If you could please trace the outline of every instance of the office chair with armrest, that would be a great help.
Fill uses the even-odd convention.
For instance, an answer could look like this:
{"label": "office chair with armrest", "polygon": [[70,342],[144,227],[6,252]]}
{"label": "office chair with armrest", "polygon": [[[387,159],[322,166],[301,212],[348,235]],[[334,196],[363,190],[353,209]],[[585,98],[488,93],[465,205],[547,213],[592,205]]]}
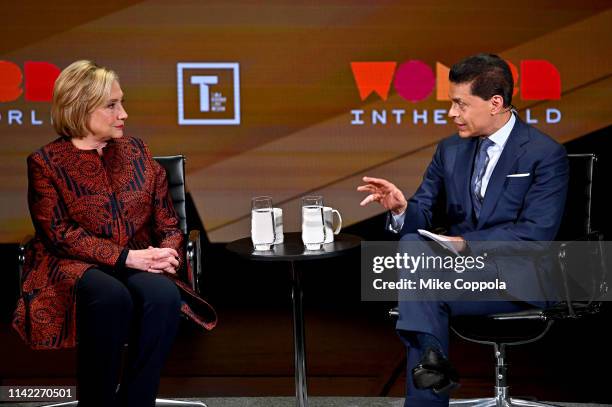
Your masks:
{"label": "office chair with armrest", "polygon": [[[536,309],[510,313],[494,314],[482,316],[469,316],[453,317],[451,321],[451,330],[461,338],[471,342],[493,346],[496,361],[495,380],[495,397],[491,398],[456,400],[451,401],[450,406],[481,407],[509,407],[513,406],[544,407],[553,405],[531,401],[509,398],[507,379],[506,347],[532,343],[544,337],[556,320],[575,319],[598,313],[601,307],[600,299],[608,293],[608,281],[602,234],[594,230],[592,226],[593,215],[592,210],[593,186],[597,157],[593,154],[569,154],[570,174],[568,196],[562,223],[557,239],[561,241],[557,257],[565,300],[545,309]],[[571,287],[570,281],[573,269],[583,274],[587,270],[591,271],[590,292],[580,294],[580,301]],[[584,241],[593,242],[589,247],[591,252],[587,259],[584,258]],[[388,311],[391,317],[399,317],[399,312],[396,307]],[[444,234],[443,230],[435,232]]]}
{"label": "office chair with armrest", "polygon": [[[592,211],[593,183],[597,158],[594,154],[569,154],[570,174],[568,196],[562,223],[557,239],[563,242],[559,244],[558,261],[563,293],[565,300],[545,309],[536,309],[510,313],[503,313],[484,316],[468,316],[456,317],[451,320],[451,329],[460,337],[468,341],[493,346],[496,361],[495,376],[495,396],[491,398],[460,400],[452,400],[450,406],[491,407],[503,407],[518,406],[539,407],[554,406],[551,404],[510,398],[507,378],[506,347],[532,343],[544,337],[555,321],[580,318],[598,313],[601,307],[601,299],[608,292],[607,272],[602,234],[592,229]],[[590,272],[591,283],[589,288],[590,292],[580,293],[580,299],[571,287],[571,274],[576,269],[581,273]],[[594,242],[589,245],[590,256],[584,256],[584,241]],[[479,326],[478,333],[473,332],[475,326]],[[499,330],[505,331],[500,335]]]}
{"label": "office chair with armrest", "polygon": [[[182,271],[181,278],[188,283],[193,290],[199,293],[202,266],[201,253],[200,231],[194,230],[188,231],[186,204],[185,177],[185,158],[182,154],[172,156],[153,157],[166,171],[168,183],[168,189],[170,194],[176,211],[179,218],[179,226],[186,237],[186,258],[185,267]],[[172,406],[193,407],[207,407],[204,403],[196,401],[182,401],[157,398],[156,401],[156,407],[168,407]],[[18,253],[19,275],[19,291],[21,295],[23,269],[27,244],[28,244],[32,237],[28,235],[20,245]],[[73,401],[56,404],[47,405],[46,407],[60,407],[77,406],[78,401]]]}

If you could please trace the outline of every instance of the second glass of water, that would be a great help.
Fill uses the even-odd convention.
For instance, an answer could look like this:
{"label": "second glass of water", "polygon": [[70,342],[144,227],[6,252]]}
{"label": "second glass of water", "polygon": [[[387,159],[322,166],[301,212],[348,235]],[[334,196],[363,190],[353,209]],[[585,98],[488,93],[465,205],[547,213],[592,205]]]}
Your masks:
{"label": "second glass of water", "polygon": [[307,250],[319,250],[325,241],[325,228],[323,208],[323,198],[320,196],[307,196],[302,198],[302,239]]}

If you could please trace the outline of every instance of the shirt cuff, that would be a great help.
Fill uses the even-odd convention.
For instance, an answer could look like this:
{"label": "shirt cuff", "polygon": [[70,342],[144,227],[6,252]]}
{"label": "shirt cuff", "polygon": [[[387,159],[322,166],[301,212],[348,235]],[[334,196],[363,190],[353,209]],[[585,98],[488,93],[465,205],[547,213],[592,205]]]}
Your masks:
{"label": "shirt cuff", "polygon": [[390,231],[394,233],[399,233],[403,227],[406,214],[405,210],[404,212],[399,215],[396,215],[392,212],[390,212],[390,221],[388,226],[389,230]]}
{"label": "shirt cuff", "polygon": [[121,272],[125,269],[126,265],[127,255],[128,257],[129,250],[128,248],[124,248],[120,254],[115,264],[114,268],[117,273]]}

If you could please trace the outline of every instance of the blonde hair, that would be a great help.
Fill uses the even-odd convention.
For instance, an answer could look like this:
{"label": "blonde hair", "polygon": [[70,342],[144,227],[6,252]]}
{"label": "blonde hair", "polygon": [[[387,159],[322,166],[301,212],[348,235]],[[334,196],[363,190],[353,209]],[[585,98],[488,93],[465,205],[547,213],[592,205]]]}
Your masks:
{"label": "blonde hair", "polygon": [[111,88],[114,81],[118,80],[117,74],[113,71],[88,60],[80,60],[71,64],[61,72],[54,85],[51,113],[53,127],[58,134],[72,138],[84,138],[90,130],[88,124],[90,114],[97,108],[104,104],[106,99],[110,96]]}

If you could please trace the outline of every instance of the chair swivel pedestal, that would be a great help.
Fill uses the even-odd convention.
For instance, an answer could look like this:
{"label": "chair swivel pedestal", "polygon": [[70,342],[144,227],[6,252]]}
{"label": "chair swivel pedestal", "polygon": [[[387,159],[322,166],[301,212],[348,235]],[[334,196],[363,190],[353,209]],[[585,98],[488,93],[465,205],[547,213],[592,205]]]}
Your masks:
{"label": "chair swivel pedestal", "polygon": [[506,382],[506,374],[507,366],[505,363],[505,344],[495,345],[496,367],[496,373],[495,396],[491,398],[469,399],[451,400],[450,406],[465,407],[510,407],[514,406],[537,407],[556,407],[556,405],[534,401],[530,401],[511,398],[509,396],[509,388]]}
{"label": "chair swivel pedestal", "polygon": [[469,399],[451,400],[450,406],[463,407],[510,407],[514,406],[535,407],[555,407],[558,405],[533,401],[511,398],[509,394],[509,387],[507,383],[507,372],[508,366],[506,363],[506,346],[527,344],[539,340],[548,332],[554,321],[548,320],[544,329],[540,334],[533,338],[525,340],[505,343],[501,342],[476,340],[463,335],[457,329],[452,328],[455,333],[463,339],[480,344],[487,344],[493,346],[496,363],[495,368],[495,390],[494,397],[473,399]]}

